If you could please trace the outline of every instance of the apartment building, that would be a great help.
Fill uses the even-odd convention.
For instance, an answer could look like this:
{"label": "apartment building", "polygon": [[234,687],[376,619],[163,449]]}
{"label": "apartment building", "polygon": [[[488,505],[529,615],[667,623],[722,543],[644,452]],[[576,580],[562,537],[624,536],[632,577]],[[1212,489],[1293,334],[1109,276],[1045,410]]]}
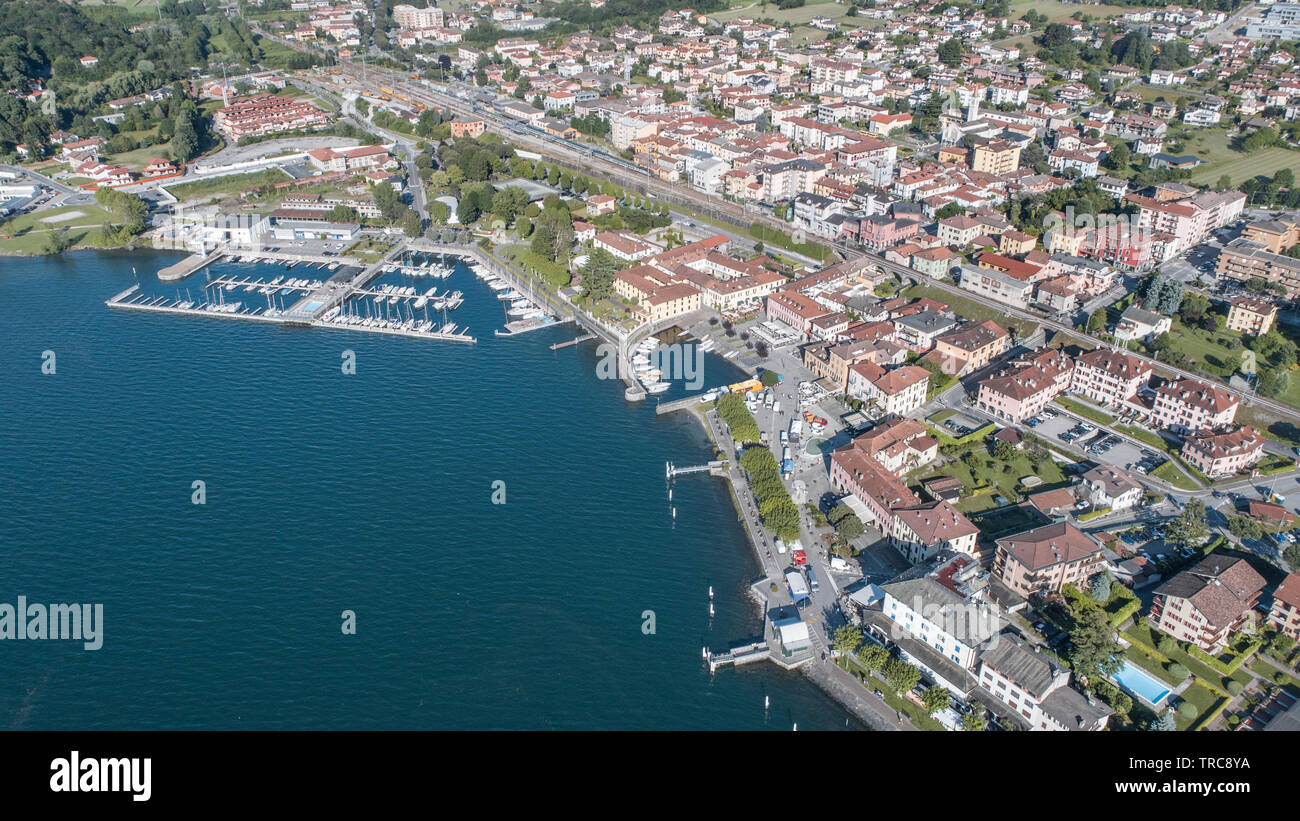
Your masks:
{"label": "apartment building", "polygon": [[965,669],[971,669],[975,665],[977,656],[976,646],[985,639],[977,605],[932,578],[926,577],[881,585],[884,596],[881,612],[893,622],[891,631],[899,631],[922,642],[945,658]]}
{"label": "apartment building", "polygon": [[1265,334],[1273,327],[1277,314],[1277,306],[1267,299],[1245,296],[1238,296],[1231,301],[1226,324],[1228,330],[1248,335],[1257,336]]}
{"label": "apartment building", "polygon": [[964,376],[980,370],[1007,351],[1010,345],[1010,333],[991,320],[981,322],[969,321],[956,328],[934,338],[934,353],[943,364],[943,370],[951,375]]}
{"label": "apartment building", "polygon": [[1105,729],[1112,710],[1101,702],[1084,695],[1069,686],[1070,672],[1013,635],[1000,633],[982,655],[978,679],[979,685],[1000,707],[1004,705],[1012,711],[1020,725],[1034,731],[1099,731]]}
{"label": "apartment building", "polygon": [[1250,426],[1244,426],[1237,429],[1224,431],[1202,430],[1186,435],[1180,455],[1184,460],[1211,479],[1227,477],[1254,466],[1263,457],[1264,438]]}
{"label": "apartment building", "polygon": [[1019,166],[1021,150],[1019,146],[1004,140],[995,140],[990,142],[975,145],[973,152],[972,170],[998,176],[1006,175],[1016,170]]}
{"label": "apartment building", "polygon": [[838,491],[850,493],[863,504],[867,513],[863,523],[874,526],[883,531],[889,531],[893,508],[917,506],[922,502],[911,490],[865,450],[850,443],[832,453],[830,473],[831,482]]}
{"label": "apartment building", "polygon": [[1047,350],[1040,353],[1019,359],[1002,369],[997,375],[986,378],[980,383],[977,404],[980,409],[1008,422],[1018,424],[1037,415],[1057,396],[1069,388],[1072,379],[1074,364],[1072,359],[1061,350]]}
{"label": "apartment building", "polygon": [[811,333],[811,323],[818,318],[835,312],[794,289],[787,289],[770,294],[766,301],[766,311],[769,319],[782,322],[798,332],[803,340],[807,340]]}
{"label": "apartment building", "polygon": [[1243,559],[1211,554],[1189,569],[1179,573],[1156,589],[1148,618],[1150,626],[1172,636],[1179,641],[1193,643],[1207,653],[1216,655],[1226,649],[1231,634],[1247,623],[1265,585],[1264,579]]}
{"label": "apartment building", "polygon": [[1150,365],[1127,354],[1111,349],[1095,349],[1076,358],[1072,377],[1070,390],[1083,395],[1103,406],[1118,406],[1137,394],[1138,389],[1148,381],[1153,370]]}
{"label": "apartment building", "polygon": [[899,317],[894,320],[895,332],[895,342],[908,350],[918,353],[925,353],[933,347],[935,338],[955,327],[957,322],[954,318],[931,310],[926,310],[919,313]]}
{"label": "apartment building", "polygon": [[1271,605],[1267,618],[1268,623],[1282,633],[1300,641],[1300,573],[1291,573],[1282,581],[1274,591]]}
{"label": "apartment building", "polygon": [[926,403],[930,374],[926,369],[913,365],[906,365],[887,371],[874,362],[866,361],[853,364],[848,368],[847,391],[849,395],[864,401],[874,401],[884,414],[904,416],[920,408]]}
{"label": "apartment building", "polygon": [[979,530],[975,525],[947,501],[938,501],[919,506],[896,508],[888,535],[890,543],[913,565],[933,559],[941,550],[974,555]]}
{"label": "apartment building", "polygon": [[1185,433],[1205,429],[1215,429],[1230,425],[1234,422],[1240,399],[1227,391],[1195,379],[1185,378],[1175,381],[1169,381],[1156,388],[1152,414],[1152,423],[1159,427],[1167,427],[1177,433]]}
{"label": "apartment building", "polygon": [[1103,552],[1100,544],[1068,522],[1058,522],[998,540],[994,571],[1011,590],[1024,597],[1044,593],[1059,593],[1064,584],[1082,585],[1102,568]]}
{"label": "apartment building", "polygon": [[1264,244],[1239,237],[1222,248],[1216,266],[1216,274],[1243,282],[1256,277],[1283,285],[1290,300],[1300,295],[1300,259],[1269,251]]}

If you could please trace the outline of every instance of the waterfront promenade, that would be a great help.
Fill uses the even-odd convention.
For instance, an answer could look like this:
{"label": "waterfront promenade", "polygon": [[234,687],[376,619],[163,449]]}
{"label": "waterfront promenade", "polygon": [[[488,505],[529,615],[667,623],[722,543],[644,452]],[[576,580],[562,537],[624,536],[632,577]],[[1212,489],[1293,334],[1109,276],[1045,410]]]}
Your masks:
{"label": "waterfront promenade", "polygon": [[[916,730],[909,721],[866,690],[857,679],[834,663],[830,646],[833,641],[832,612],[823,612],[806,618],[813,643],[813,658],[798,668],[824,691],[833,697],[863,723],[875,730]],[[766,615],[773,607],[791,606],[782,593],[771,593],[769,585],[774,581],[782,591],[786,559],[773,551],[773,542],[763,527],[747,480],[737,460],[730,458],[725,476],[731,486],[740,516],[765,577],[749,587],[765,617],[765,633],[771,633]],[[735,455],[736,444],[713,410],[702,407],[686,408],[701,419],[711,439],[724,454]],[[770,658],[777,660],[775,651]]]}

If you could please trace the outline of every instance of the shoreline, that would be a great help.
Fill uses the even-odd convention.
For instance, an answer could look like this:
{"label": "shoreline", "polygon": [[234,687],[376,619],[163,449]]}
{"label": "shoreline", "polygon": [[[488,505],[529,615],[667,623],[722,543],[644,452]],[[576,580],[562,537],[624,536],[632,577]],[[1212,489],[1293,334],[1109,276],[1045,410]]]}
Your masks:
{"label": "shoreline", "polygon": [[[900,730],[900,727],[889,725],[881,717],[866,707],[866,702],[855,694],[837,687],[829,668],[835,664],[828,658],[820,664],[814,661],[800,666],[797,671],[808,681],[837,703],[846,713],[872,731]],[[724,480],[728,488],[738,521],[750,545],[762,576],[746,583],[746,588],[759,613],[760,620],[766,622],[766,598],[756,590],[757,585],[769,583],[773,580],[766,573],[762,555],[754,535],[750,531],[741,507],[740,493],[729,473],[719,477]],[[722,451],[714,436],[706,416],[696,404],[683,409],[699,424],[716,454],[720,452],[729,459],[733,457]]]}

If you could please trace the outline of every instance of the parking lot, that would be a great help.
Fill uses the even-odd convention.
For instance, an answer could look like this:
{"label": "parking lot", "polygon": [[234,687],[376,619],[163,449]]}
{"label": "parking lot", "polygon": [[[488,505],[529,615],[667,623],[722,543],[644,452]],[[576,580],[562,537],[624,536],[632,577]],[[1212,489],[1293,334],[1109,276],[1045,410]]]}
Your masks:
{"label": "parking lot", "polygon": [[1166,460],[1160,454],[1122,437],[1099,428],[1096,424],[1072,415],[1062,410],[1053,408],[1044,411],[1037,423],[1027,419],[1026,425],[1031,431],[1045,439],[1086,455],[1091,460],[1141,474],[1147,473]]}

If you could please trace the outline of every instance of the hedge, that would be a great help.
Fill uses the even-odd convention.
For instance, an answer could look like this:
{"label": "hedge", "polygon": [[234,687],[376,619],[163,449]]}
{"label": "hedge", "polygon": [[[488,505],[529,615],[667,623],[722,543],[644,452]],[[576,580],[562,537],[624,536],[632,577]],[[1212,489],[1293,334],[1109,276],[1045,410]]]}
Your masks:
{"label": "hedge", "polygon": [[1198,731],[1207,727],[1219,717],[1231,701],[1231,698],[1221,698],[1218,704],[1203,717],[1197,724],[1192,727],[1192,731]]}
{"label": "hedge", "polygon": [[932,436],[941,444],[960,446],[972,443],[986,438],[997,426],[991,422],[986,425],[960,438],[955,438],[931,425],[926,425]]}
{"label": "hedge", "polygon": [[1088,512],[1078,517],[1079,522],[1085,522],[1108,514],[1114,511],[1111,507],[1104,508]]}
{"label": "hedge", "polygon": [[1203,662],[1225,677],[1231,677],[1252,654],[1259,649],[1261,643],[1257,641],[1253,643],[1236,655],[1230,663],[1226,664],[1205,652],[1195,645],[1189,645],[1187,652],[1193,657]]}
{"label": "hedge", "polygon": [[1141,608],[1141,601],[1135,597],[1129,600],[1127,604],[1110,617],[1110,622],[1113,627],[1117,628],[1129,619],[1133,617]]}

